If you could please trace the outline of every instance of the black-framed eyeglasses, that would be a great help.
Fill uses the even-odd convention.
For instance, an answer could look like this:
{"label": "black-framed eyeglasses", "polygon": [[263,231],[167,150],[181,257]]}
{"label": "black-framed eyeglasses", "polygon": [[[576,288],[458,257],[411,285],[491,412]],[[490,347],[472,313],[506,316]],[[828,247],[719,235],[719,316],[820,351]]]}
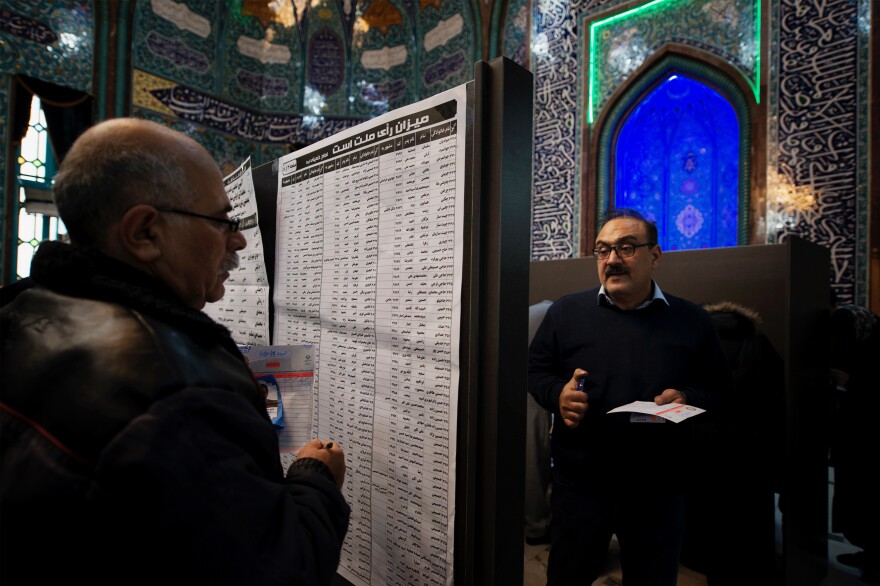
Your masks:
{"label": "black-framed eyeglasses", "polygon": [[601,245],[593,249],[594,256],[600,260],[604,260],[608,258],[613,250],[615,251],[620,258],[633,257],[638,248],[648,246],[653,246],[653,243],[649,243],[635,244],[623,244],[611,246]]}
{"label": "black-framed eyeglasses", "polygon": [[173,213],[195,217],[209,220],[227,225],[230,233],[239,232],[241,220],[237,218],[236,219],[220,218],[190,211],[173,208],[155,207],[159,211],[169,213]]}

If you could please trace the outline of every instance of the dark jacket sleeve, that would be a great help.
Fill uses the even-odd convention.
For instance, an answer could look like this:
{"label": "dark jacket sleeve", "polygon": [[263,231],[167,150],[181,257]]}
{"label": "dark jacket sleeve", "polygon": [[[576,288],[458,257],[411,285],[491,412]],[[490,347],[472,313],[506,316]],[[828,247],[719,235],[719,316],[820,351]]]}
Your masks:
{"label": "dark jacket sleeve", "polygon": [[329,584],[334,577],[351,512],[335,484],[319,471],[302,466],[283,478],[274,428],[240,396],[224,390],[189,388],[156,402],[145,414],[137,418],[107,446],[98,465],[93,498],[106,505],[100,508],[118,512],[117,518],[109,521],[111,532],[117,522],[126,525],[125,535],[134,533],[131,528],[144,527],[144,535],[166,535],[164,542],[127,543],[114,553],[121,561],[132,548],[139,548],[141,553],[153,554],[156,565],[145,570],[159,579],[172,570],[176,583],[237,584]]}
{"label": "dark jacket sleeve", "polygon": [[551,305],[537,330],[529,348],[528,375],[528,387],[531,394],[543,408],[553,413],[558,413],[559,397],[564,386],[571,377],[571,373],[562,373],[558,358],[560,354],[559,344],[554,323],[556,313]]}

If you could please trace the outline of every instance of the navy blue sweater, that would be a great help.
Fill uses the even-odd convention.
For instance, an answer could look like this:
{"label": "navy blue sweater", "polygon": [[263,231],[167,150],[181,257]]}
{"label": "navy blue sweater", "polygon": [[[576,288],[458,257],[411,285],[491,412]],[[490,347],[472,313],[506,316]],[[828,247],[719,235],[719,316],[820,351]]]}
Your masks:
{"label": "navy blue sweater", "polygon": [[[643,309],[626,311],[597,301],[598,288],[561,297],[549,309],[530,346],[529,371],[529,390],[539,404],[556,415],[551,442],[554,468],[559,472],[580,479],[595,478],[603,482],[611,473],[624,482],[646,479],[668,485],[681,467],[676,463],[689,454],[689,422],[719,413],[732,387],[725,357],[717,333],[706,311],[697,305],[665,293],[669,306],[657,299]],[[707,413],[680,423],[632,423],[629,413],[607,415],[609,410],[636,400],[651,401],[666,388],[678,389],[686,394],[688,404],[707,409]],[[588,370],[584,388],[588,395],[588,409],[578,428],[568,429],[559,413],[559,395],[577,367]]]}

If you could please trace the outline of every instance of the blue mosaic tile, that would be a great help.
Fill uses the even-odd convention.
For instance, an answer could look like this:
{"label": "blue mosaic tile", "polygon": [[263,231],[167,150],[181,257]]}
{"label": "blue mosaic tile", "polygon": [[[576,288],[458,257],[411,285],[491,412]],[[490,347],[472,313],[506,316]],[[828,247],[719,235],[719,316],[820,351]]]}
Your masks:
{"label": "blue mosaic tile", "polygon": [[591,104],[594,114],[599,112],[614,92],[651,56],[665,44],[672,43],[693,47],[721,59],[734,67],[755,90],[757,80],[757,36],[759,30],[755,11],[757,7],[754,0],[665,0],[658,3],[653,3],[616,15],[616,19],[596,27],[595,33],[591,32],[589,19],[595,18],[588,12],[581,24],[581,34],[585,36],[583,60],[588,62],[581,67],[588,70],[592,66],[594,73],[592,88],[588,86],[587,101]]}
{"label": "blue mosaic tile", "polygon": [[502,54],[522,66],[527,68],[529,64],[529,15],[530,3],[526,0],[513,0],[508,3],[506,17],[504,21],[502,44]]}
{"label": "blue mosaic tile", "polygon": [[20,73],[59,85],[91,93],[94,52],[93,31],[94,27],[91,3],[78,0],[55,0],[51,2],[24,2],[13,0],[0,0],[0,71],[11,73]]}
{"label": "blue mosaic tile", "polygon": [[420,82],[420,97],[425,98],[467,82],[473,77],[473,68],[475,41],[475,32],[471,20],[466,16],[469,12],[469,7],[461,0],[419,0],[417,10],[417,49],[421,51]]}
{"label": "blue mosaic tile", "polygon": [[352,35],[352,63],[351,114],[361,116],[374,117],[400,107],[417,101],[417,83],[415,50],[412,44],[414,23],[405,3],[394,0],[368,0],[358,4],[356,17]]}
{"label": "blue mosaic tile", "polygon": [[342,10],[334,0],[318,0],[309,5],[305,20],[307,34],[305,72],[305,83],[302,112],[306,114],[344,116],[348,114],[349,96],[349,77],[348,58],[349,50],[343,25]]}
{"label": "blue mosaic tile", "polygon": [[290,10],[281,22],[270,20],[261,20],[258,16],[244,13],[242,9],[237,10],[228,9],[223,16],[221,43],[220,88],[222,97],[230,101],[265,112],[300,112],[302,100],[302,73],[304,59],[299,31],[291,4],[287,4]]}
{"label": "blue mosaic tile", "polygon": [[865,53],[868,42],[867,3],[854,0],[820,1],[781,0],[772,4],[772,40],[770,68],[769,115],[771,133],[768,142],[770,156],[768,175],[767,242],[781,242],[794,235],[828,247],[831,259],[831,281],[841,303],[867,304],[868,243],[867,126],[867,78]]}
{"label": "blue mosaic tile", "polygon": [[539,260],[570,258],[577,256],[579,248],[579,221],[580,193],[577,189],[580,168],[578,70],[580,63],[578,56],[577,16],[586,9],[595,7],[598,3],[562,0],[538,0],[534,6],[534,37],[532,41],[531,70],[535,73],[533,191],[532,259]]}
{"label": "blue mosaic tile", "polygon": [[215,90],[217,56],[218,28],[217,23],[221,0],[188,0],[184,3],[173,0],[152,0],[148,2],[137,2],[135,16],[132,55],[132,66],[203,91],[211,92]]}

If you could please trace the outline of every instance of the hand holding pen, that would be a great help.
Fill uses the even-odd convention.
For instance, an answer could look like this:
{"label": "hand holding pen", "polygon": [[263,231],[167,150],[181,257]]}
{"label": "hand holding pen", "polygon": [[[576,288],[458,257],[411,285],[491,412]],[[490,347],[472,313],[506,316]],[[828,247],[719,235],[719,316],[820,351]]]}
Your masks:
{"label": "hand holding pen", "polygon": [[327,442],[317,439],[313,439],[297,451],[297,459],[302,458],[314,458],[320,460],[326,464],[335,480],[337,485],[341,490],[343,485],[346,469],[344,453],[337,442]]}
{"label": "hand holding pen", "polygon": [[575,369],[574,373],[570,381],[563,388],[559,400],[559,410],[565,425],[571,428],[576,428],[579,424],[588,408],[588,395],[584,390],[585,379],[589,372],[582,369]]}

